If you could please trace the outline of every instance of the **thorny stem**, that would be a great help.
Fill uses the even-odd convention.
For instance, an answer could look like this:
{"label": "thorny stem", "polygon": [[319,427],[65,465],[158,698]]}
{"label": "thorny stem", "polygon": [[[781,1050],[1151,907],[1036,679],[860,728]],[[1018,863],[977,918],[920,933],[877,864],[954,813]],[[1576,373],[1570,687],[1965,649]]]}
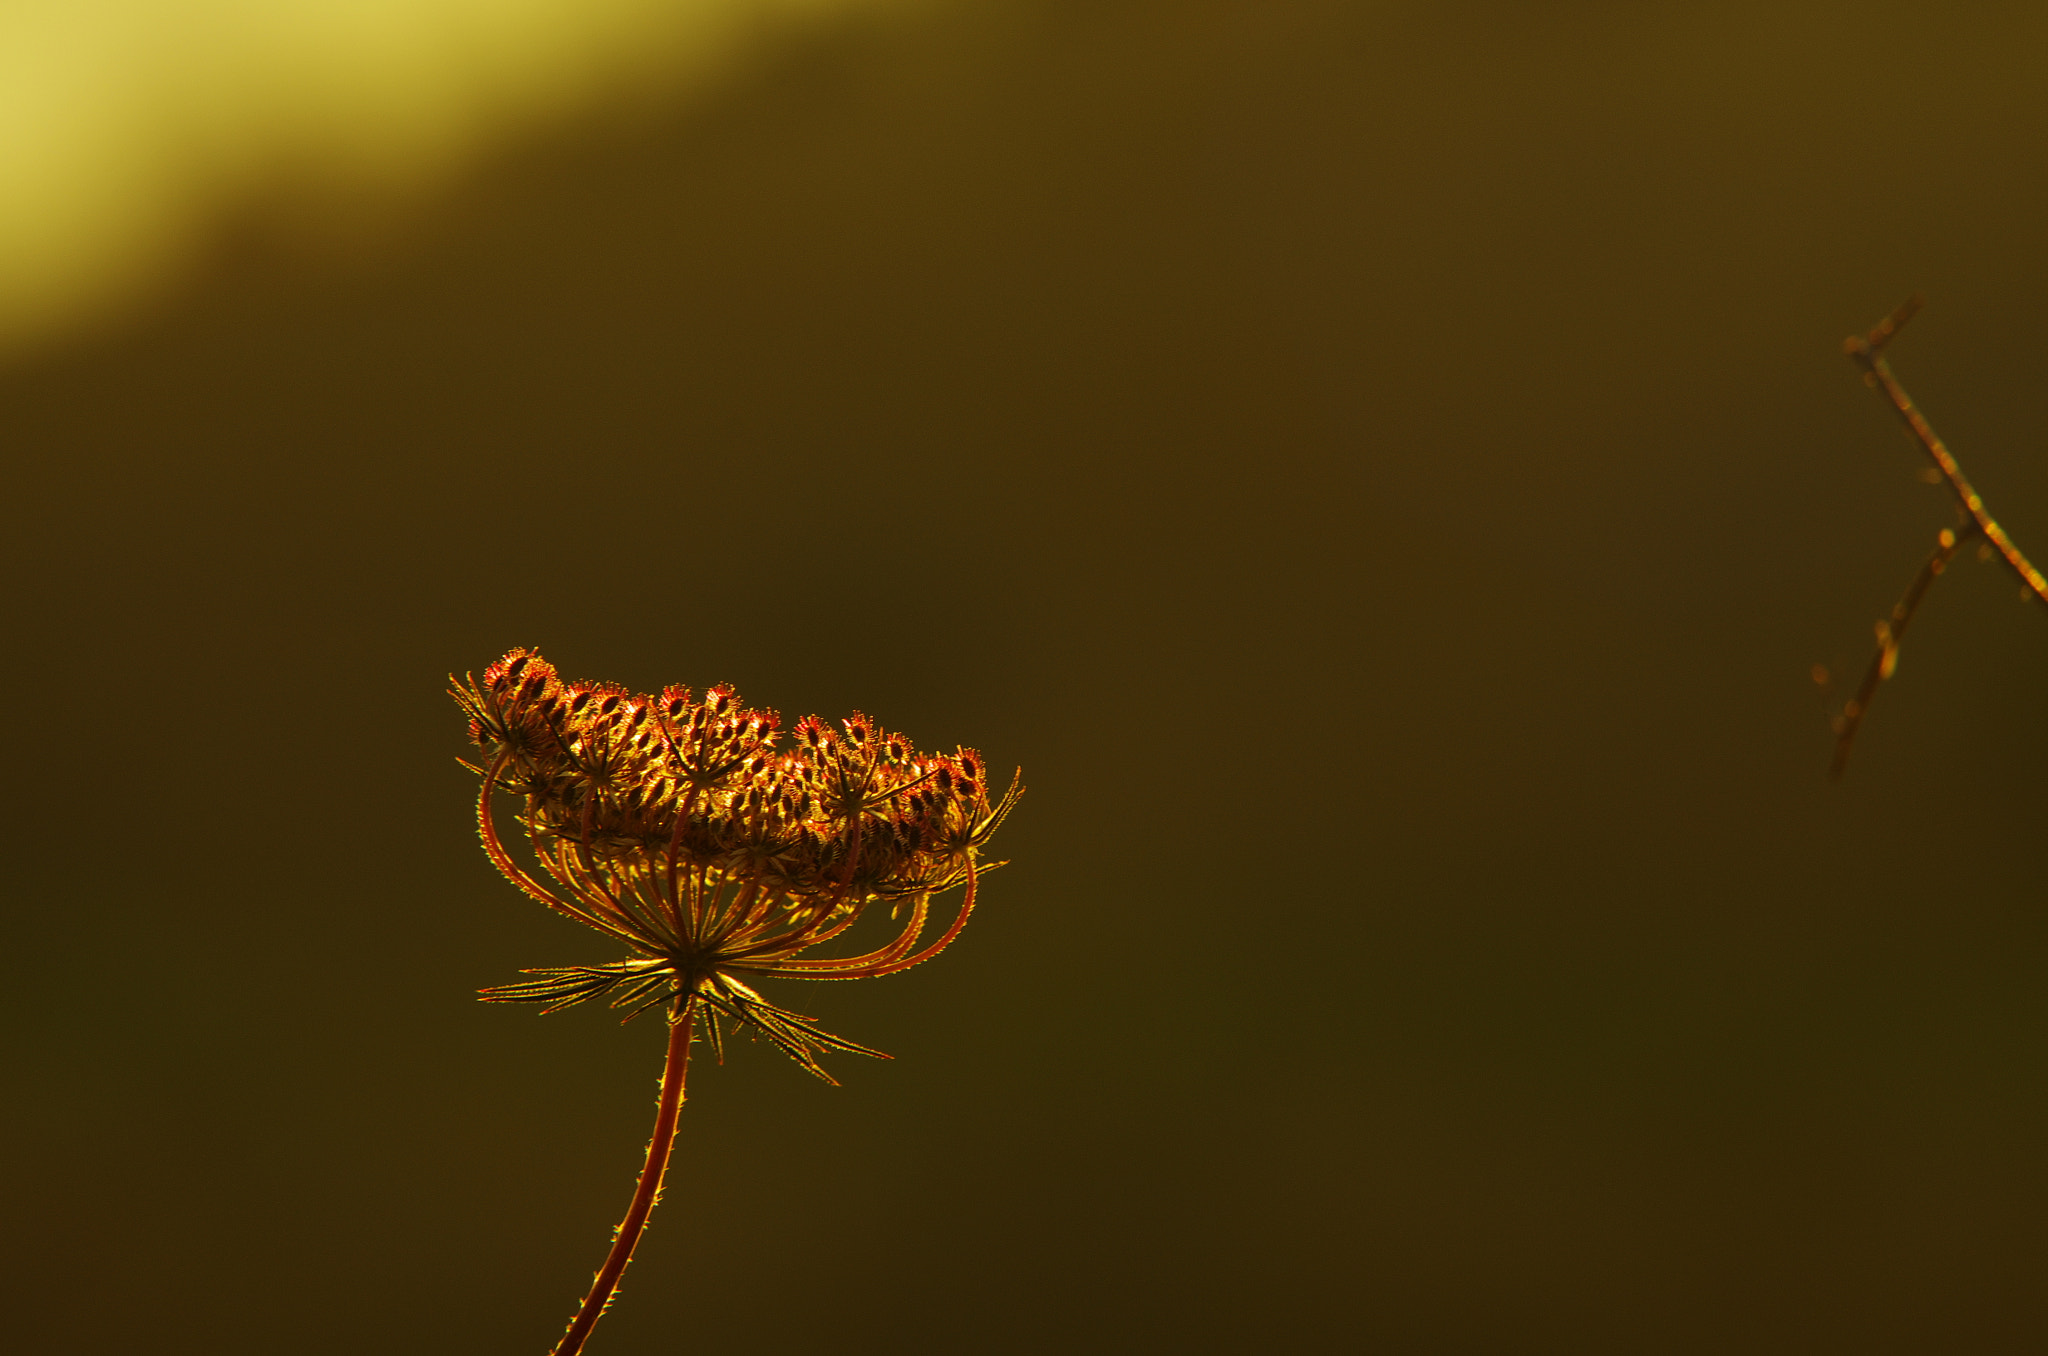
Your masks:
{"label": "thorny stem", "polygon": [[1846,355],[1865,373],[1866,384],[1880,390],[1930,459],[1955,498],[1964,523],[1960,532],[1943,529],[1933,552],[1887,620],[1878,623],[1878,649],[1856,693],[1836,720],[1837,741],[1830,776],[1841,777],[1859,728],[1882,682],[1890,677],[1896,665],[1900,640],[1931,584],[1942,573],[1963,541],[1979,536],[2021,582],[2022,594],[2048,607],[2048,581],[1989,514],[1959,464],[1890,369],[1882,350],[1924,304],[1924,297],[1914,295],[1865,335],[1852,335],[1843,342]]}
{"label": "thorny stem", "polygon": [[655,1122],[644,1165],[629,1208],[616,1231],[612,1247],[568,1329],[550,1356],[576,1356],[610,1303],[660,1193],[673,1142],[684,1090],[694,1018],[694,1002],[685,998],[679,1015],[672,1021]]}

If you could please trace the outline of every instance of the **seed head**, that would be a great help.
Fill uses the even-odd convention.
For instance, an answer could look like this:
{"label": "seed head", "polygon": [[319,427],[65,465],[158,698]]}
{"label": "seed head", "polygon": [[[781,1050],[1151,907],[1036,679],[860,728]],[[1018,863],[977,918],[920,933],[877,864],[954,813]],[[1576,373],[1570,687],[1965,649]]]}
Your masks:
{"label": "seed head", "polygon": [[[979,876],[1002,863],[981,862],[978,854],[1023,793],[1020,777],[991,802],[978,752],[926,753],[857,712],[842,722],[843,735],[813,715],[796,723],[783,749],[777,712],[745,708],[730,686],[713,686],[699,698],[680,686],[649,697],[606,683],[565,683],[539,653],[517,648],[483,672],[450,683],[480,753],[478,817],[486,853],[508,880],[549,908],[621,941],[634,954],[616,964],[528,970],[544,978],[482,990],[485,1001],[540,1002],[548,1012],[604,995],[632,1015],[665,1003],[674,1022],[695,1009],[716,1049],[722,1045],[720,1020],[761,1033],[812,1073],[830,1081],[814,1054],[828,1048],[878,1055],[760,997],[750,983],[763,978],[850,979],[893,974],[935,956],[958,935],[972,910]],[[860,955],[823,960],[799,954],[841,935],[879,902],[905,922],[892,941]],[[498,827],[494,795],[502,790],[525,800],[515,818],[542,870],[537,876],[508,853]],[[933,897],[959,885],[965,892],[950,926],[921,948]]]}

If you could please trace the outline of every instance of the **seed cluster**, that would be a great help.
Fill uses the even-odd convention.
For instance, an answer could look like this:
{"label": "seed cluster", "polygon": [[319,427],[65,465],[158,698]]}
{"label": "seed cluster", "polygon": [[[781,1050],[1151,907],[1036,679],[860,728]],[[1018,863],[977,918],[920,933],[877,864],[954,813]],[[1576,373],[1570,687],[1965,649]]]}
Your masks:
{"label": "seed cluster", "polygon": [[[518,648],[475,677],[453,680],[451,693],[469,717],[469,736],[482,752],[479,818],[487,851],[505,876],[546,905],[627,943],[637,958],[617,965],[532,971],[552,978],[484,991],[487,1000],[547,1002],[550,1010],[609,992],[620,1005],[698,1004],[763,1031],[816,1073],[812,1044],[862,1050],[759,998],[741,977],[854,978],[893,973],[933,956],[956,936],[973,904],[983,847],[1023,792],[1019,780],[991,800],[984,761],[974,750],[927,754],[857,712],[834,728],[811,715],[784,736],[776,712],[744,707],[731,687],[635,694],[614,684],[564,681],[539,653]],[[864,955],[832,960],[801,959],[798,953],[840,934],[878,901],[908,920],[895,940]],[[494,822],[493,791],[524,797],[517,820],[548,880],[533,876],[506,852]],[[936,943],[917,949],[932,897],[957,885],[968,889],[956,919]]]}

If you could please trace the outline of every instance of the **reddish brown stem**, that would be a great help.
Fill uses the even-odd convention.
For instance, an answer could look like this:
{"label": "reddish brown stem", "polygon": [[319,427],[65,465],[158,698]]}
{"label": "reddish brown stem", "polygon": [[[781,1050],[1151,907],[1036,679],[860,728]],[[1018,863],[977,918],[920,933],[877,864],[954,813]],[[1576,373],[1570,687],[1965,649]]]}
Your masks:
{"label": "reddish brown stem", "polygon": [[684,1092],[695,1005],[686,999],[681,1013],[671,1024],[655,1124],[647,1152],[647,1158],[626,1215],[616,1230],[612,1247],[581,1306],[551,1356],[576,1356],[610,1303],[660,1193],[673,1143]]}

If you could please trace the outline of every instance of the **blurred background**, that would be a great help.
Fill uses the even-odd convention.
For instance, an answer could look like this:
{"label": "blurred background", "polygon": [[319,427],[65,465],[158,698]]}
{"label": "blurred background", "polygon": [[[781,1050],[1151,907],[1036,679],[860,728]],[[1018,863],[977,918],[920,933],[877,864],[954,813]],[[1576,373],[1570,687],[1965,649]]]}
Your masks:
{"label": "blurred background", "polygon": [[836,1090],[750,1043],[696,1069],[666,1201],[592,1350],[792,1353],[2037,1351],[2048,1338],[2048,904],[2042,898],[2048,626],[2001,572],[1960,564],[1932,593],[1841,785],[1811,664],[1855,680],[1885,613],[1952,512],[1839,346],[1917,289],[1931,300],[1893,362],[2022,546],[2047,555],[2048,15],[2039,5],[1339,3],[1335,0],[1017,0],[43,5],[0,4],[0,376],[11,703],[0,1284],[24,1352],[541,1352],[562,1329],[633,1187],[661,1058],[657,1025],[478,1005],[475,988],[610,953],[499,881],[478,849],[447,675],[536,644],[567,674],[649,686],[724,682],[791,715],[864,709],[929,746],[970,743],[1029,780],[974,923],[943,961],[885,981],[771,993],[895,1061],[835,1060]]}

